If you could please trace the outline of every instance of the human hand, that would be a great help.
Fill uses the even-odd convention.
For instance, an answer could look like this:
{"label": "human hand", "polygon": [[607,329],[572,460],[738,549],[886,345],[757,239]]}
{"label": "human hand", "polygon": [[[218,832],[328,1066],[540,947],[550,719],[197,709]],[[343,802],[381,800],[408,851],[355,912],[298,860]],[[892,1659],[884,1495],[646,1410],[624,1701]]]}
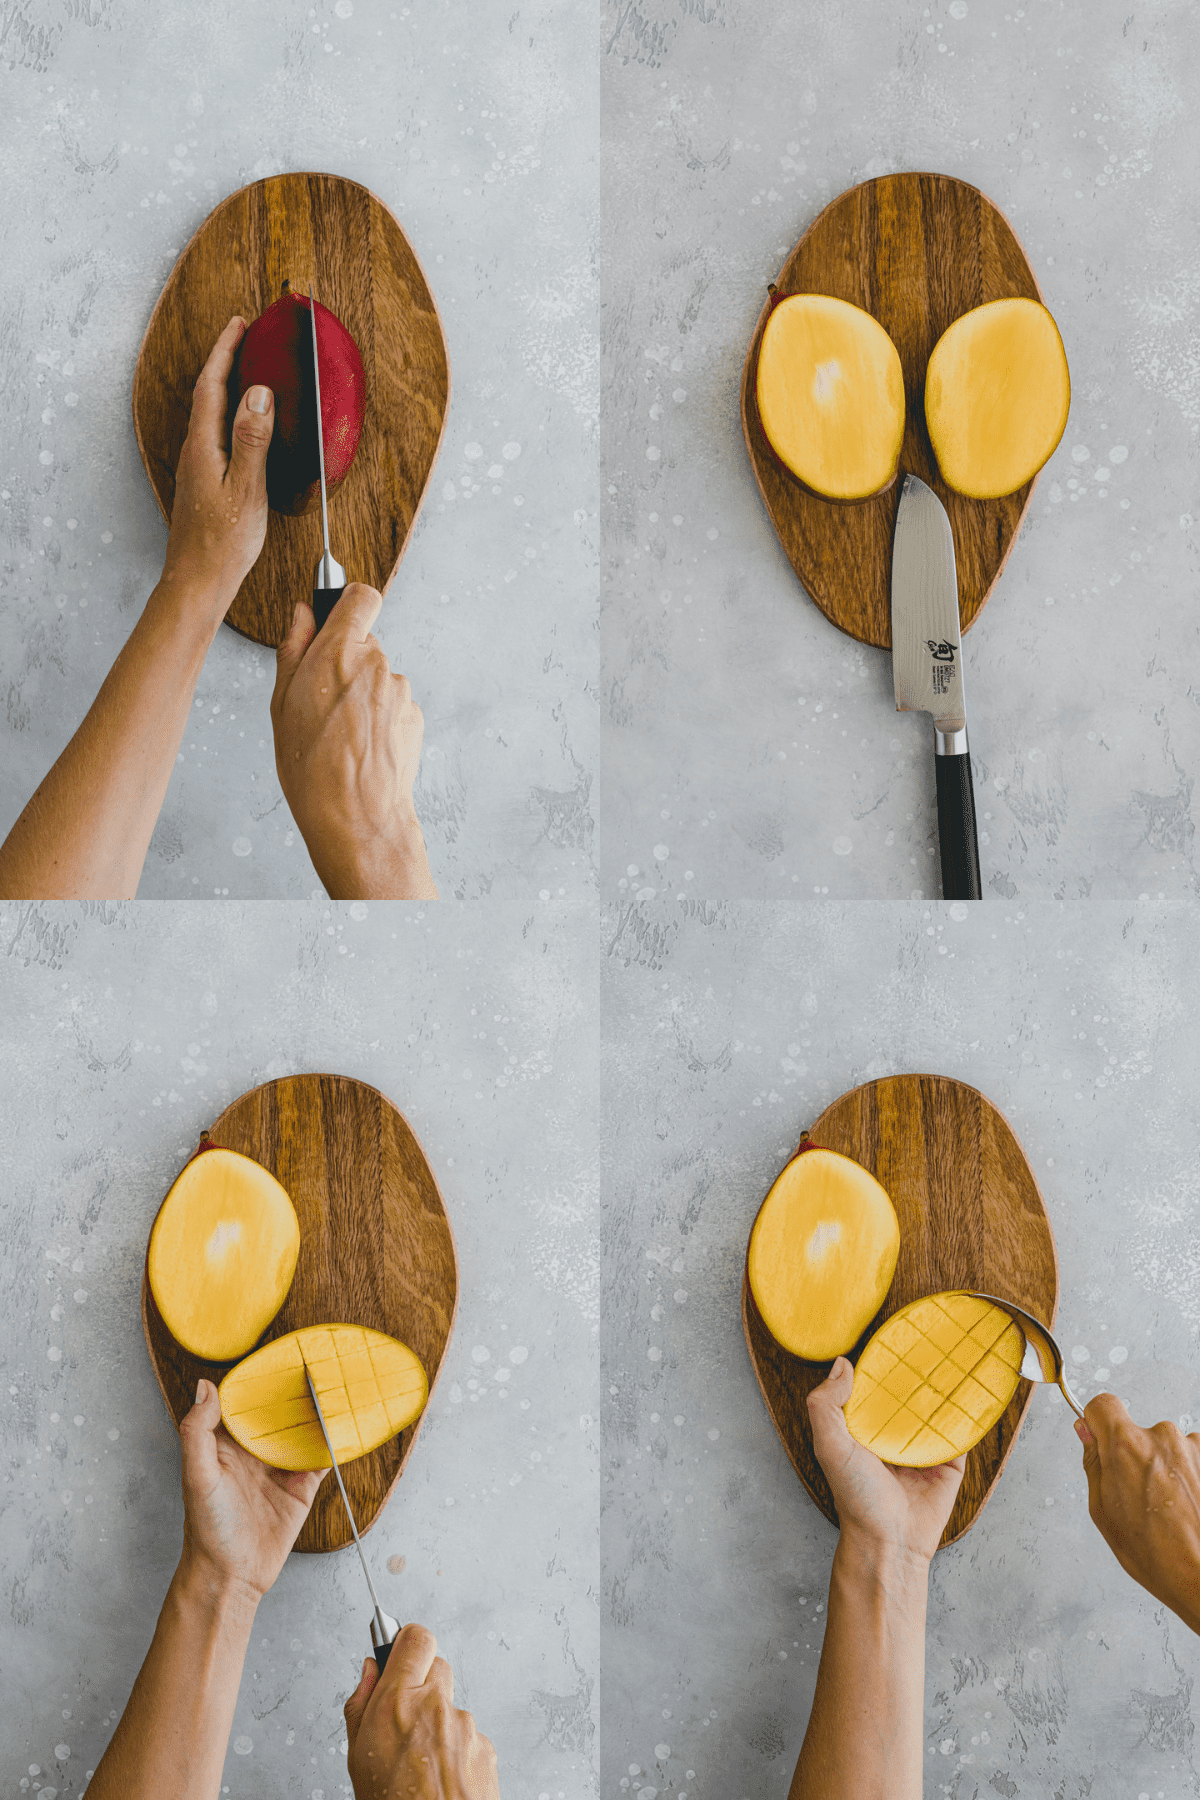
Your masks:
{"label": "human hand", "polygon": [[234,418],[231,455],[226,452],[227,385],[247,322],[235,314],[217,340],[195,386],[188,431],[175,473],[175,493],[163,580],[175,592],[197,593],[197,603],[208,607],[213,630],[221,621],[265,542],[268,513],[265,466],[274,424],[274,401],[270,388],[255,385],[243,396]]}
{"label": "human hand", "polygon": [[199,1381],[196,1403],[180,1424],[184,1509],[184,1560],[213,1579],[218,1587],[236,1586],[249,1593],[255,1604],[275,1581],[308,1514],[325,1472],[285,1472],[269,1467],[237,1444],[222,1426],[218,1390],[213,1382]]}
{"label": "human hand", "polygon": [[497,1765],[492,1743],[478,1733],[470,1713],[453,1707],[453,1672],[437,1652],[436,1638],[420,1624],[407,1624],[394,1641],[381,1676],[373,1657],[365,1660],[359,1686],[344,1707],[348,1741],[348,1769],[357,1800],[378,1800],[402,1794],[413,1800],[499,1800]]}
{"label": "human hand", "polygon": [[423,732],[423,718],[405,677],[393,675],[383,649],[369,629],[383,605],[380,592],[359,582],[347,586],[318,635],[311,606],[298,603],[290,630],[277,652],[277,677],[271,704],[277,770],[283,791],[327,891],[332,898],[437,898],[412,797]]}
{"label": "human hand", "polygon": [[1102,1392],[1086,1404],[1084,1420],[1075,1422],[1075,1430],[1084,1446],[1083,1464],[1088,1483],[1090,1516],[1127,1574],[1200,1633],[1200,1434],[1183,1435],[1174,1423],[1161,1422],[1146,1430],[1136,1424],[1117,1396]]}
{"label": "human hand", "polygon": [[888,1465],[850,1435],[843,1412],[853,1389],[853,1368],[847,1357],[836,1358],[827,1379],[807,1396],[815,1452],[833,1491],[842,1537],[882,1550],[892,1549],[928,1562],[937,1548],[954,1504],[965,1467],[965,1456],[931,1468],[907,1468]]}

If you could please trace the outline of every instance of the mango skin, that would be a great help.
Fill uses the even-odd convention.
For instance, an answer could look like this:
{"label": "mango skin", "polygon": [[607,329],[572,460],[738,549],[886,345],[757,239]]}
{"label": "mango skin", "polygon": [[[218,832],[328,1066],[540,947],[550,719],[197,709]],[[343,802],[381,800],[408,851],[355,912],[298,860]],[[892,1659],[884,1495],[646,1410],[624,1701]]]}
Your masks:
{"label": "mango skin", "polygon": [[[228,417],[231,424],[244,393],[256,383],[270,387],[275,397],[275,423],[265,471],[270,509],[296,517],[320,508],[320,491],[311,323],[308,298],[286,289],[279,299],[249,326],[239,345],[230,379]],[[346,478],[361,440],[366,406],[366,382],[362,359],[352,336],[330,310],[316,301],[316,317],[321,376],[321,402],[327,495],[332,495]]]}
{"label": "mango skin", "polygon": [[769,1333],[785,1350],[808,1361],[827,1361],[851,1349],[887,1297],[898,1261],[900,1234],[898,1219],[886,1190],[866,1169],[850,1158],[805,1140],[770,1189],[752,1228],[747,1255],[747,1277],[753,1301]]}

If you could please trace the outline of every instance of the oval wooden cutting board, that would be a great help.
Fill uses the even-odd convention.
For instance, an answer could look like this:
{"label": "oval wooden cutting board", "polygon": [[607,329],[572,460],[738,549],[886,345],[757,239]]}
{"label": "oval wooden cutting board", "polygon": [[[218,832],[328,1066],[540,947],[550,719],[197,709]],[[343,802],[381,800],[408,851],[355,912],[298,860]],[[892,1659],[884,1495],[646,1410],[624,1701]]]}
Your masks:
{"label": "oval wooden cutting board", "polygon": [[[177,262],[152,313],[139,353],[133,382],[133,414],[139,449],[162,514],[169,523],[174,502],[174,474],[188,427],[194,385],[216,339],[235,313],[251,322],[279,298],[285,279],[304,296],[311,280],[315,298],[337,315],[357,342],[367,379],[364,430],[350,473],[329,503],[330,545],[351,581],[363,581],[384,592],[395,574],[435,462],[448,408],[451,375],[441,320],[419,262],[395,216],[374,194],[357,183],[327,174],[297,172],[258,181],[226,198],[205,220]],[[245,636],[274,648],[287,633],[297,599],[309,599],[322,541],[320,509],[299,519],[270,511],[265,546],[227,615],[227,622]]]}
{"label": "oval wooden cutting board", "polygon": [[[1053,1328],[1058,1304],[1058,1262],[1050,1221],[1033,1173],[1008,1122],[980,1091],[952,1079],[933,1075],[904,1075],[870,1082],[840,1097],[820,1115],[808,1134],[814,1142],[853,1158],[876,1176],[893,1201],[900,1223],[900,1257],[887,1299],[850,1354],[854,1362],[868,1338],[888,1316],[922,1295],[953,1289],[979,1290],[1012,1300]],[[827,1518],[838,1523],[830,1488],[813,1451],[806,1395],[827,1376],[831,1363],[811,1363],[782,1350],[770,1336],[757,1311],[743,1273],[742,1319],[751,1361],[769,1413],[799,1478]],[[991,1496],[1018,1433],[1034,1387],[1023,1379],[1003,1416],[967,1457],[965,1475],[941,1543],[952,1543],[967,1531]]]}
{"label": "oval wooden cutting board", "polygon": [[[843,193],[820,214],[794,248],[775,283],[781,294],[822,293],[853,303],[872,314],[892,336],[904,370],[907,419],[899,471],[917,475],[936,492],[950,516],[956,553],[961,630],[967,631],[986,602],[1009,556],[1037,480],[999,500],[974,500],[951,492],[939,475],[925,426],[923,395],[927,362],[937,340],[954,319],[986,301],[1015,296],[1043,300],[1036,278],[1012,227],[991,201],[971,185],[939,174],[905,173],[870,180]],[[835,625],[862,642],[890,649],[890,553],[902,479],[879,497],[853,504],[836,504],[805,492],[773,456],[762,431],[754,400],[759,348],[771,305],[767,295],[746,357],[741,386],[741,419],[754,475],[781,543],[808,594]]]}
{"label": "oval wooden cutting board", "polygon": [[[435,1178],[405,1117],[383,1094],[362,1082],[335,1075],[306,1074],[268,1082],[233,1101],[206,1133],[212,1142],[251,1157],[272,1172],[289,1193],[299,1217],[301,1237],[297,1270],[285,1306],[258,1342],[265,1343],[302,1326],[331,1322],[358,1323],[396,1336],[414,1351],[426,1369],[431,1397],[456,1319],[459,1274],[454,1237]],[[218,1383],[231,1364],[211,1365],[185,1351],[172,1338],[158,1313],[144,1272],[141,1315],[152,1367],[176,1427],[193,1405],[197,1381],[203,1376]],[[421,1424],[420,1418],[398,1438],[343,1466],[343,1476],[360,1534],[376,1520],[411,1455]],[[354,1541],[335,1481],[324,1481],[295,1547],[303,1551],[332,1551]]]}

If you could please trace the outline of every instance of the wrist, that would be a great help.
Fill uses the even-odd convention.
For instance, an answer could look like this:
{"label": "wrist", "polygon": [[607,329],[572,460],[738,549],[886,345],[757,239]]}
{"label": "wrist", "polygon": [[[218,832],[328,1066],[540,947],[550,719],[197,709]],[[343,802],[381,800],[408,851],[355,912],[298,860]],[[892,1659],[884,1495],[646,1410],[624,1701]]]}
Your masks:
{"label": "wrist", "polygon": [[174,630],[193,634],[203,640],[205,649],[212,641],[237,593],[227,593],[225,584],[197,578],[171,566],[168,562],[147,603],[146,613],[161,616]]}
{"label": "wrist", "polygon": [[904,1544],[854,1526],[843,1526],[834,1558],[834,1569],[843,1580],[862,1585],[880,1587],[888,1593],[904,1597],[906,1602],[927,1596],[930,1558],[922,1549]]}
{"label": "wrist", "polygon": [[342,819],[328,831],[318,826],[304,832],[314,863],[331,899],[433,899],[438,897],[429,868],[422,830],[411,802],[396,809],[380,828],[347,834]]}
{"label": "wrist", "polygon": [[261,1593],[251,1583],[221,1567],[203,1552],[185,1542],[171,1589],[177,1601],[188,1610],[209,1615],[234,1631],[243,1630],[248,1635],[253,1623]]}

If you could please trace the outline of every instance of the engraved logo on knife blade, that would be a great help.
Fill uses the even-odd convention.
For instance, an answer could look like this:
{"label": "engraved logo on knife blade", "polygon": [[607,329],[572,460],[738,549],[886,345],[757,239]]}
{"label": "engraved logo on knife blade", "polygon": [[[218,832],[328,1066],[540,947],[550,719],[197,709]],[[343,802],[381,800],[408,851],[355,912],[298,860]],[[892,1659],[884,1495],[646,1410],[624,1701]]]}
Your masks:
{"label": "engraved logo on knife blade", "polygon": [[933,691],[935,695],[941,696],[948,692],[956,677],[955,657],[957,648],[948,641],[926,640],[926,646],[931,656],[933,665],[931,671]]}

